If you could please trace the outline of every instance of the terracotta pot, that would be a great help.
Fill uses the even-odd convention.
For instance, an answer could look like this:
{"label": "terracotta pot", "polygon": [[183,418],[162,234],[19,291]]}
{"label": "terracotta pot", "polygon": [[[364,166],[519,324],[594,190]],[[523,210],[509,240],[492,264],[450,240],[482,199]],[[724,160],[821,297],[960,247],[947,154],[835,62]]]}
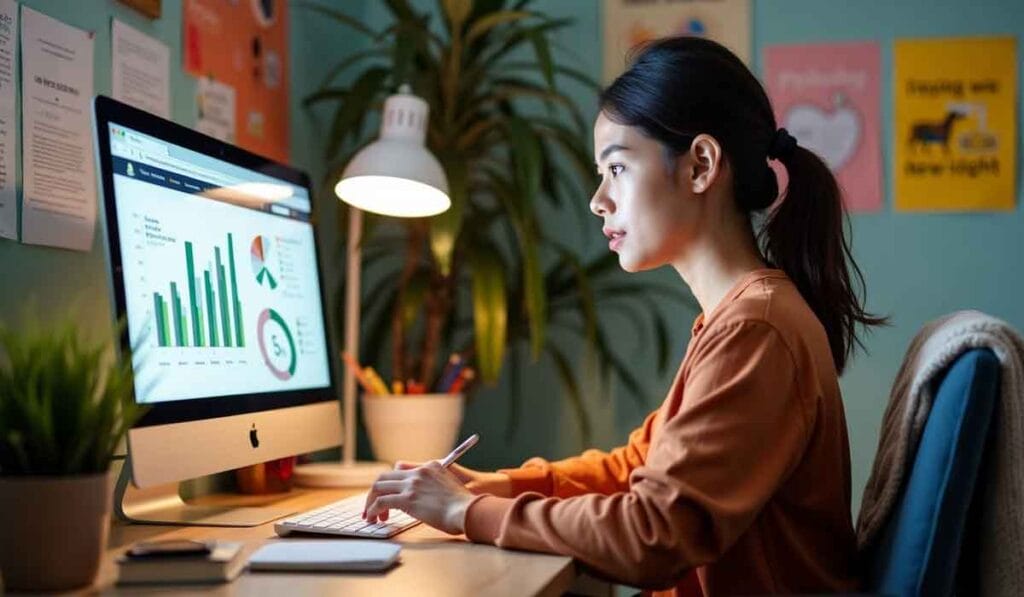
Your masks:
{"label": "terracotta pot", "polygon": [[83,587],[94,582],[108,535],[112,497],[110,472],[94,475],[19,477],[0,477],[0,528],[4,538],[0,543],[0,569],[5,590],[56,591]]}
{"label": "terracotta pot", "polygon": [[444,457],[455,445],[463,415],[464,399],[463,394],[417,394],[413,395],[362,395],[362,413],[374,454],[378,460],[393,463],[398,460],[420,462]]}

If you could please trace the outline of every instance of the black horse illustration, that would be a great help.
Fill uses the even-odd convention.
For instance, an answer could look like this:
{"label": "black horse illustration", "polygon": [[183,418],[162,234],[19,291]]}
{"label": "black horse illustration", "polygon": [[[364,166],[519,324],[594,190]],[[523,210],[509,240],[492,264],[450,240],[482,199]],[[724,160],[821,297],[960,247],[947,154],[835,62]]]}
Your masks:
{"label": "black horse illustration", "polygon": [[916,143],[922,147],[930,144],[941,144],[944,151],[948,152],[949,148],[948,143],[954,121],[958,119],[964,118],[964,114],[957,111],[949,111],[941,122],[926,121],[913,123],[910,138],[907,144],[913,149]]}

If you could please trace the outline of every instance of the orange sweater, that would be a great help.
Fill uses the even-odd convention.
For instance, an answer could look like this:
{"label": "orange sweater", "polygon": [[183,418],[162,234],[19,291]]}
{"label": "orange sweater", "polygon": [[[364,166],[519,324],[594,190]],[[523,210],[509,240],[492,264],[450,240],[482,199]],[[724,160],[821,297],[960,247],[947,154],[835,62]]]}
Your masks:
{"label": "orange sweater", "polygon": [[851,523],[849,447],[840,390],[825,330],[783,271],[760,269],[745,276],[707,317],[699,316],[682,365],[663,404],[630,437],[627,445],[606,453],[595,450],[556,463],[533,458],[518,469],[509,470],[515,497],[477,496],[466,511],[466,534],[472,540],[513,548],[570,555],[600,575],[631,585],[680,595],[855,590],[859,585],[855,570],[855,538]]}

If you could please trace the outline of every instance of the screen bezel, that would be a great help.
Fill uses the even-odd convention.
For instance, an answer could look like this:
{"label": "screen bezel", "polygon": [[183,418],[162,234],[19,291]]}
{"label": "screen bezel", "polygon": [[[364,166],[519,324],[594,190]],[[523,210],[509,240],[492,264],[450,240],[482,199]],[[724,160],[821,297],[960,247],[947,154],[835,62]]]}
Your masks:
{"label": "screen bezel", "polygon": [[[252,153],[102,95],[97,95],[94,101],[94,130],[103,200],[109,282],[112,289],[112,305],[116,321],[127,321],[126,300],[120,240],[114,190],[109,124],[126,127],[196,152],[306,188],[309,195],[312,209],[313,195],[308,175],[299,170]],[[133,427],[145,427],[272,410],[332,400],[337,400],[336,384],[331,337],[327,323],[323,264],[320,258],[315,214],[311,212],[310,224],[312,228],[321,302],[321,319],[327,345],[328,385],[324,387],[259,393],[235,394],[180,400],[143,403],[149,409]],[[122,358],[132,358],[128,325],[120,325],[118,346]]]}

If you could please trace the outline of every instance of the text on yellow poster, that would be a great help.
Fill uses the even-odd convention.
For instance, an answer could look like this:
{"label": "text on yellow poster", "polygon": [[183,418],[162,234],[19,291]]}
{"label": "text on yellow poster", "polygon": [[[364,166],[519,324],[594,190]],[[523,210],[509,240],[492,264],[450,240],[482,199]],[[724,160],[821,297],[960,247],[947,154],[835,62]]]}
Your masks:
{"label": "text on yellow poster", "polygon": [[895,208],[904,211],[1007,210],[1014,208],[1016,164],[1016,47],[1013,38],[949,38],[922,40],[898,40],[894,46],[894,154]]}

